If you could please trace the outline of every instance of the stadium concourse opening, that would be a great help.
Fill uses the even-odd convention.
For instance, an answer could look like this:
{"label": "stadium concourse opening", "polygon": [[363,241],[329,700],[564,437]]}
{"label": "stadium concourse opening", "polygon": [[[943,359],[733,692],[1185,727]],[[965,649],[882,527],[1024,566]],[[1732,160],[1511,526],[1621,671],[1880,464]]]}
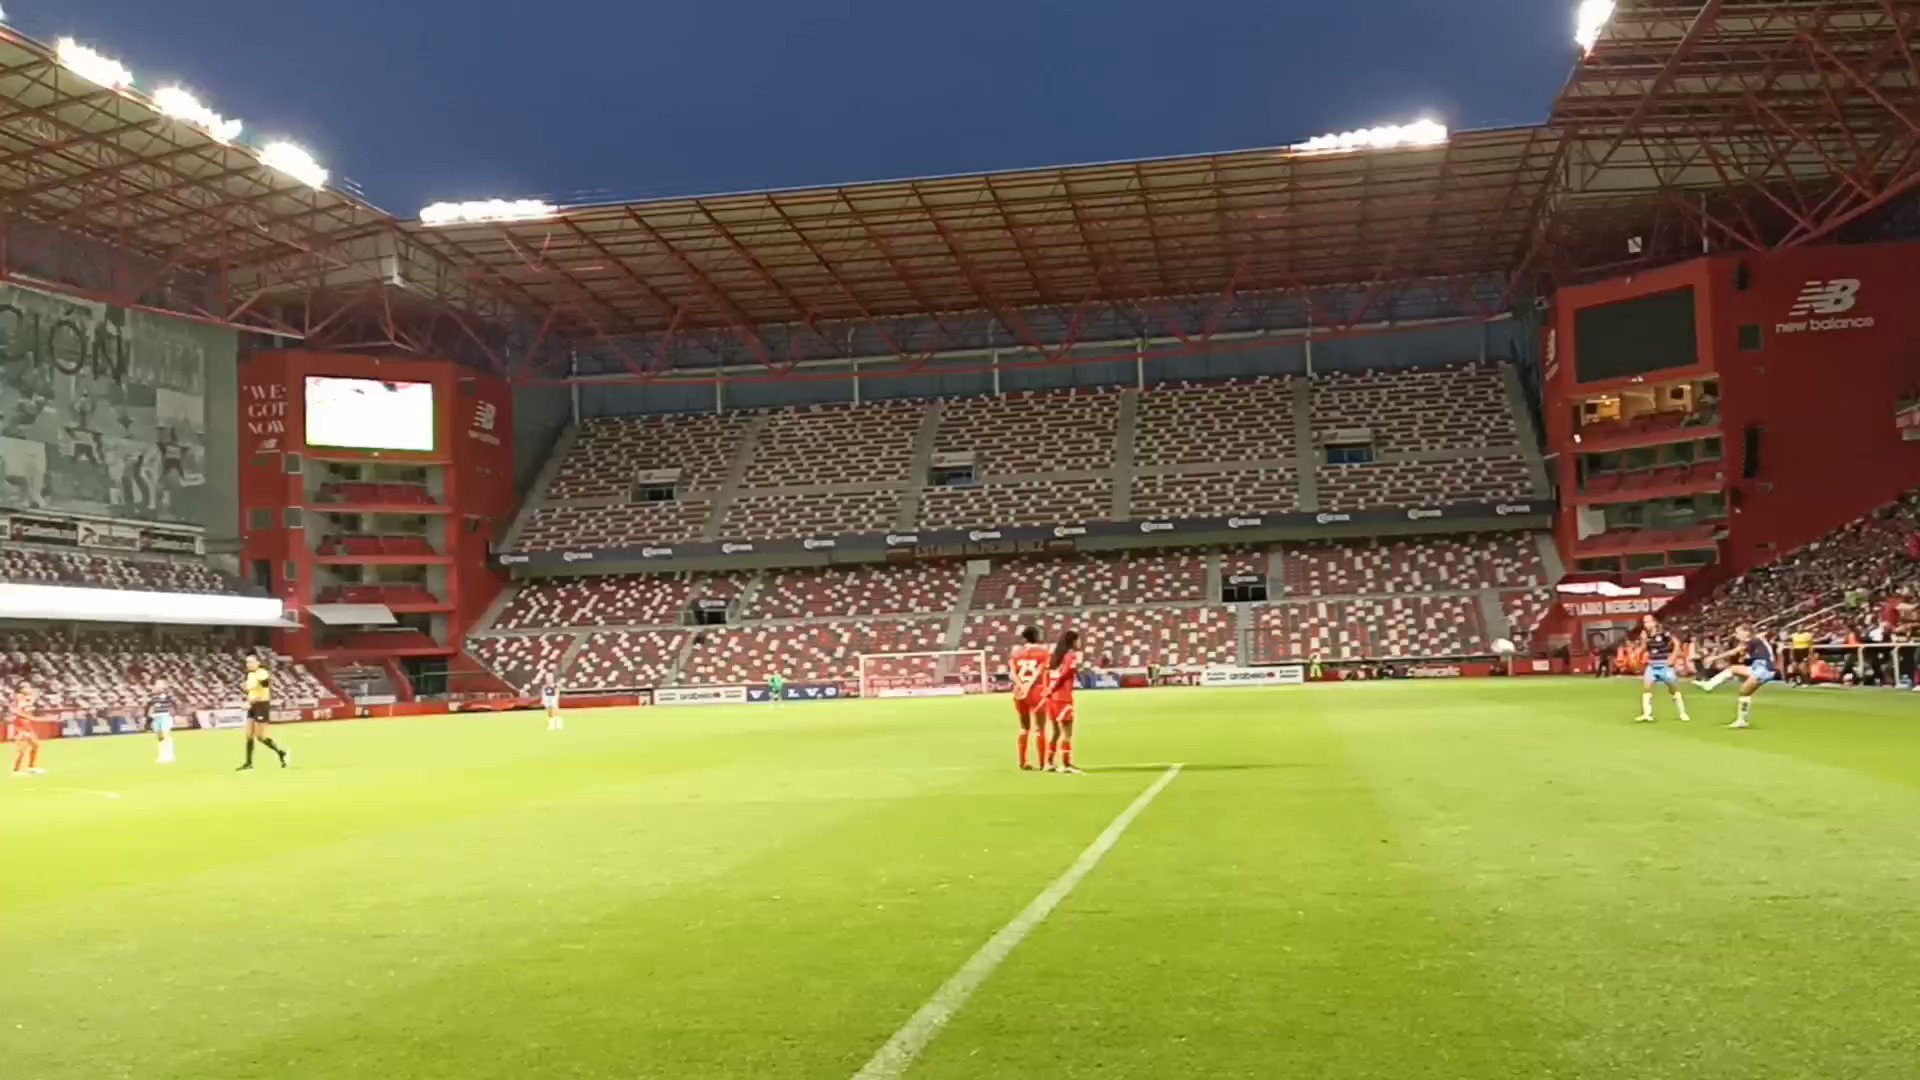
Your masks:
{"label": "stadium concourse opening", "polygon": [[0,36],[0,691],[12,768],[0,792],[10,870],[0,896],[0,1074],[25,1078],[1281,1076],[1911,1078],[1916,970],[1910,822],[1920,810],[1920,407],[1912,360],[1920,254],[1920,1],[1590,0],[1570,7],[1574,69],[1538,124],[1464,131],[1429,117],[1224,153],[596,205],[501,197],[439,203],[404,221],[364,201],[311,152],[140,75],[107,42]]}

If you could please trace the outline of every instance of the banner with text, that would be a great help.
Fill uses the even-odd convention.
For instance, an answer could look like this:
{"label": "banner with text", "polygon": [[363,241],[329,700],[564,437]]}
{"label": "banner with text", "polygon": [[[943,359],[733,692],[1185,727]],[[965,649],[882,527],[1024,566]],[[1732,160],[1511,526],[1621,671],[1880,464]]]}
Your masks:
{"label": "banner with text", "polygon": [[607,548],[499,552],[496,557],[502,567],[549,568],[576,566],[665,564],[678,560],[714,560],[829,555],[840,553],[872,555],[922,553],[985,555],[1068,548],[1076,541],[1147,537],[1169,545],[1240,536],[1252,538],[1271,530],[1324,531],[1337,535],[1394,525],[1472,526],[1490,529],[1536,527],[1554,510],[1552,502],[1538,500],[1422,507],[1316,512],[1252,513],[1227,517],[1084,522],[1037,526],[934,530],[770,539],[747,538],[697,542],[667,542]]}

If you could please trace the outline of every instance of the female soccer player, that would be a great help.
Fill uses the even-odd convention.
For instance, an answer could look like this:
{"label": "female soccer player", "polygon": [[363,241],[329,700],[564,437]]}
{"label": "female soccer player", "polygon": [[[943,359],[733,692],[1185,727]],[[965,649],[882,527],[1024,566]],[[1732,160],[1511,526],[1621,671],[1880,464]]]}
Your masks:
{"label": "female soccer player", "polygon": [[[1068,630],[1062,633],[1051,654],[1048,673],[1049,686],[1047,710],[1052,726],[1051,753],[1045,754],[1045,768],[1049,771],[1070,774],[1081,773],[1072,762],[1072,740],[1075,717],[1074,710],[1074,696],[1080,660],[1078,631]],[[1055,754],[1060,758],[1057,766],[1052,762]]]}
{"label": "female soccer player", "polygon": [[1049,660],[1049,649],[1040,642],[1041,635],[1038,627],[1028,626],[1020,630],[1019,641],[1010,655],[1009,668],[1014,703],[1020,727],[1018,738],[1018,759],[1021,770],[1032,770],[1027,758],[1030,738],[1037,739],[1038,762],[1044,766],[1048,760],[1049,746],[1046,725],[1047,672]]}
{"label": "female soccer player", "polygon": [[290,754],[280,749],[269,736],[272,722],[270,674],[257,655],[249,655],[246,659],[245,691],[248,718],[246,728],[245,761],[238,771],[252,771],[255,742],[263,744],[278,756],[282,769],[290,764]]}
{"label": "female soccer player", "polygon": [[1743,624],[1736,628],[1737,645],[1713,658],[1715,662],[1725,662],[1744,657],[1745,663],[1731,663],[1708,680],[1696,680],[1695,685],[1704,692],[1710,693],[1732,678],[1744,679],[1739,694],[1736,719],[1726,726],[1736,729],[1750,728],[1750,715],[1753,697],[1760,687],[1776,678],[1773,646],[1750,626]]}
{"label": "female soccer player", "polygon": [[546,675],[541,692],[542,704],[547,716],[547,730],[552,731],[564,730],[564,722],[560,713],[559,692],[556,674],[550,670]]}
{"label": "female soccer player", "polygon": [[8,739],[16,746],[16,752],[13,767],[13,776],[45,774],[46,770],[37,766],[41,741],[34,727],[34,706],[38,695],[31,683],[22,683],[16,690],[8,706]]}
{"label": "female soccer player", "polygon": [[174,721],[174,699],[165,681],[161,679],[154,682],[147,707],[147,720],[149,728],[156,736],[158,743],[156,763],[169,765],[175,761],[174,746],[170,735]]}
{"label": "female soccer player", "polygon": [[1678,640],[1663,628],[1655,615],[1650,613],[1643,616],[1642,648],[1647,659],[1643,673],[1642,708],[1638,721],[1648,723],[1653,722],[1653,688],[1656,683],[1665,686],[1668,690],[1679,717],[1683,721],[1690,720],[1680,689],[1680,679],[1674,666],[1680,647]]}

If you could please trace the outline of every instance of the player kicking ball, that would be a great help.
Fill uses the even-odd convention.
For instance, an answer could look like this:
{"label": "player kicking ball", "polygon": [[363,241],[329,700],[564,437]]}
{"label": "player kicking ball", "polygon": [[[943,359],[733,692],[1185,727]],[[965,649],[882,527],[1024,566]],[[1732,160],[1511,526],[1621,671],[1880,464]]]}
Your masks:
{"label": "player kicking ball", "polygon": [[1072,760],[1073,734],[1075,721],[1074,696],[1080,660],[1078,631],[1064,631],[1051,652],[1048,677],[1050,686],[1047,701],[1047,714],[1052,726],[1051,746],[1044,751],[1046,771],[1067,774],[1080,774]]}
{"label": "player kicking ball", "polygon": [[1047,674],[1050,651],[1041,641],[1041,632],[1037,627],[1027,626],[1020,631],[1019,642],[1010,654],[1009,667],[1014,703],[1020,728],[1018,736],[1018,761],[1020,769],[1031,771],[1036,765],[1029,764],[1028,753],[1030,742],[1036,743],[1037,762],[1044,767],[1048,758],[1049,746],[1047,731]]}
{"label": "player kicking ball", "polygon": [[153,684],[146,711],[148,729],[155,734],[158,741],[156,763],[163,765],[175,763],[174,743],[170,735],[174,725],[174,698],[164,680],[156,680]]}
{"label": "player kicking ball", "polygon": [[1683,721],[1690,720],[1680,687],[1680,679],[1673,665],[1680,643],[1663,628],[1654,615],[1648,614],[1643,617],[1644,636],[1643,641],[1647,662],[1643,676],[1642,707],[1638,722],[1653,723],[1653,689],[1656,684],[1665,686],[1669,692],[1679,719]]}
{"label": "player kicking ball", "polygon": [[564,720],[560,712],[560,703],[557,679],[553,673],[549,672],[542,686],[541,699],[547,718],[547,731],[564,731]]}
{"label": "player kicking ball", "polygon": [[1739,693],[1736,719],[1726,726],[1733,729],[1750,728],[1750,716],[1754,696],[1761,687],[1776,678],[1773,647],[1753,628],[1744,624],[1736,627],[1736,637],[1741,643],[1712,659],[1716,662],[1727,662],[1744,657],[1744,663],[1731,663],[1706,681],[1695,680],[1695,685],[1704,692],[1710,693],[1735,677],[1743,680]]}

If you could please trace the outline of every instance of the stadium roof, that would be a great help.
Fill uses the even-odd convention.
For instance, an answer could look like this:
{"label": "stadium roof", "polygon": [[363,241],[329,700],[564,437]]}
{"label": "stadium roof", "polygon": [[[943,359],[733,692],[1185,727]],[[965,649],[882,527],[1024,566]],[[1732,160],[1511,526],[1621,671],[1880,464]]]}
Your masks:
{"label": "stadium roof", "polygon": [[1538,200],[1554,156],[1553,139],[1538,128],[1464,133],[1437,147],[1366,153],[1312,153],[1279,149],[569,209],[555,219],[420,229],[420,239],[549,304],[577,303],[602,330],[635,335],[711,326],[734,327],[963,312],[993,312],[1013,329],[1023,309],[1368,282],[1381,277],[1444,277],[1506,265],[1528,239],[1528,222],[1510,208]]}
{"label": "stadium roof", "polygon": [[[850,324],[976,312],[1028,341],[1035,312],[1340,288],[1370,291],[1402,282],[1495,275],[1512,290],[1683,258],[1702,249],[1775,247],[1834,237],[1920,183],[1920,69],[1913,50],[1920,0],[1623,0],[1538,127],[1453,133],[1444,145],[1346,153],[1269,149],[1164,159],[567,208],[549,219],[441,226],[399,221],[343,191],[309,188],[157,110],[143,95],[101,88],[62,68],[47,47],[0,28],[0,182],[6,213],[5,273],[90,295],[343,347],[395,346],[425,353],[470,344],[504,367],[506,354],[695,335],[729,338],[773,368],[764,327],[799,328],[824,342]],[[75,255],[76,235],[100,245]]]}
{"label": "stadium roof", "polygon": [[[1910,0],[1625,0],[1557,97],[1548,123],[1561,137],[1563,154],[1542,226],[1561,256],[1592,272],[1620,261],[1658,261],[1699,251],[1701,234],[1716,249],[1791,246],[1831,237],[1920,184],[1920,65],[1913,48],[1920,27],[1920,4]],[[1664,218],[1684,240],[1661,249],[1654,231]],[[1583,249],[1581,235],[1607,237],[1611,254]],[[1640,236],[1644,250],[1633,253],[1620,239]]]}

